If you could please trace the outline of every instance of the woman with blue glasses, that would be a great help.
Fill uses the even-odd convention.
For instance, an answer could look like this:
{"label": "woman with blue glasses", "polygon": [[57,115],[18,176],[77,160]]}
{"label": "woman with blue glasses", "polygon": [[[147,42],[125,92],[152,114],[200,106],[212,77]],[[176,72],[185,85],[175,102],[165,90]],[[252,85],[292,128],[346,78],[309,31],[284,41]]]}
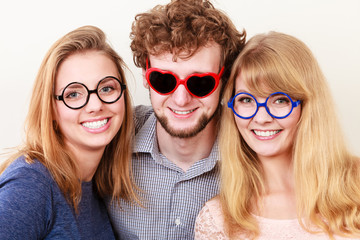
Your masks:
{"label": "woman with blue glasses", "polygon": [[46,55],[39,70],[34,86],[27,119],[25,144],[10,158],[0,165],[0,239],[115,239],[112,228],[103,199],[106,195],[116,202],[122,198],[128,200],[136,200],[130,172],[133,131],[132,109],[130,96],[126,89],[125,64],[121,58],[108,43],[105,35],[98,27],[85,26],[74,30],[55,42]]}
{"label": "woman with blue glasses", "polygon": [[360,239],[360,180],[359,159],[348,152],[334,110],[329,88],[316,60],[306,45],[298,39],[282,33],[272,32],[258,35],[250,39],[234,63],[231,75],[224,91],[224,99],[228,101],[223,110],[220,132],[221,172],[221,188],[219,196],[207,202],[197,218],[195,229],[195,239],[341,239],[353,237]]}

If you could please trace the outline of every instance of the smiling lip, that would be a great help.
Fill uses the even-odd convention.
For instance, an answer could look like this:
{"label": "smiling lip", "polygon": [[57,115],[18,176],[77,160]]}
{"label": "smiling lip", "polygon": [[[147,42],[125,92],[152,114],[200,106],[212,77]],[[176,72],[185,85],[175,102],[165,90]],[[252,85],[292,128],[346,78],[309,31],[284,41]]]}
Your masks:
{"label": "smiling lip", "polygon": [[178,117],[187,117],[193,113],[193,112],[197,110],[197,108],[196,108],[189,110],[175,110],[171,108],[169,108],[171,112],[172,112]]}
{"label": "smiling lip", "polygon": [[263,140],[269,140],[274,138],[282,131],[280,130],[252,130],[252,131],[254,134],[256,138]]}
{"label": "smiling lip", "polygon": [[106,119],[108,118],[102,120],[96,121],[83,122],[82,125],[83,126],[87,128],[94,129],[100,128],[104,126],[105,126],[109,119]]}
{"label": "smiling lip", "polygon": [[99,133],[104,131],[108,129],[110,125],[110,118],[105,118],[105,119],[90,121],[85,121],[81,123],[85,130],[92,133]]}

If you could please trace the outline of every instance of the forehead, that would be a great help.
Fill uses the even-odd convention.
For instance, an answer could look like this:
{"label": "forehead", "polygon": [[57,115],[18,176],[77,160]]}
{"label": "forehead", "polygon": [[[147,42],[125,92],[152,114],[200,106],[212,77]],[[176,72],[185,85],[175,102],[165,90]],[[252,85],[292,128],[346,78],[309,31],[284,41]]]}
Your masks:
{"label": "forehead", "polygon": [[197,72],[201,73],[204,72],[213,72],[218,73],[220,68],[221,54],[221,48],[219,44],[215,43],[212,43],[208,45],[200,48],[190,57],[184,57],[185,53],[178,56],[174,62],[174,55],[168,52],[157,55],[149,55],[150,67],[163,69],[164,70],[168,70],[173,72],[180,76],[182,76]]}
{"label": "forehead", "polygon": [[93,50],[87,51],[74,53],[69,56],[60,64],[56,77],[55,89],[58,90],[65,87],[68,84],[72,82],[80,82],[91,88],[97,85],[98,81],[106,76],[113,76],[118,77],[118,73],[117,68],[114,62],[108,56],[101,52]]}
{"label": "forehead", "polygon": [[256,95],[260,97],[265,97],[274,92],[278,91],[271,88],[264,79],[259,79],[253,80],[255,79],[250,79],[251,77],[245,74],[241,74],[243,73],[241,71],[236,78],[234,86],[235,92],[236,93],[243,91]]}
{"label": "forehead", "polygon": [[249,91],[247,90],[249,90],[246,84],[245,85],[244,77],[241,73],[239,74],[238,74],[235,80],[235,91],[237,92],[243,90]]}

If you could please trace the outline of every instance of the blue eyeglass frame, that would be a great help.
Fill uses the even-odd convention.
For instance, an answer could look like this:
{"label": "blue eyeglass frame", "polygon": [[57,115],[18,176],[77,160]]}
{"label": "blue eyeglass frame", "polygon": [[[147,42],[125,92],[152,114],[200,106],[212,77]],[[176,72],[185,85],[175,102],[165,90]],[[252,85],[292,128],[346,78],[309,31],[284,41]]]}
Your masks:
{"label": "blue eyeglass frame", "polygon": [[[249,93],[245,92],[241,92],[237,94],[232,98],[228,101],[228,108],[231,108],[234,114],[238,117],[244,119],[249,119],[254,117],[257,113],[260,107],[264,107],[269,115],[274,118],[278,119],[282,119],[288,117],[292,112],[294,108],[295,107],[299,106],[301,102],[300,100],[294,101],[292,99],[289,95],[283,92],[275,92],[269,95],[264,103],[259,103],[253,95]],[[270,97],[276,94],[282,94],[288,97],[290,100],[292,104],[292,107],[290,111],[287,115],[280,117],[274,116],[274,115],[270,113],[270,111],[267,106],[267,102]],[[238,115],[234,109],[234,104],[233,104],[236,97],[241,94],[245,94],[251,96],[255,101],[257,105],[257,108],[255,112],[252,116],[248,117],[245,117]]]}

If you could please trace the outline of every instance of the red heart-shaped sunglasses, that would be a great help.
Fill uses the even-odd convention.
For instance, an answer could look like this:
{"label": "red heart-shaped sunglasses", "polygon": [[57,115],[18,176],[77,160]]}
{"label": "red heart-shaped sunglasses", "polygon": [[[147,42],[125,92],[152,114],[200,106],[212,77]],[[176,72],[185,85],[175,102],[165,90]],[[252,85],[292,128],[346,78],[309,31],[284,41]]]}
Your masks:
{"label": "red heart-shaped sunglasses", "polygon": [[167,95],[173,93],[177,88],[181,84],[183,84],[189,93],[194,96],[199,98],[203,98],[208,96],[215,91],[219,84],[219,82],[224,70],[223,66],[218,74],[210,72],[204,73],[195,73],[188,75],[185,79],[181,79],[175,74],[173,72],[156,68],[148,68],[148,59],[146,59],[146,79],[151,88],[161,95]]}

